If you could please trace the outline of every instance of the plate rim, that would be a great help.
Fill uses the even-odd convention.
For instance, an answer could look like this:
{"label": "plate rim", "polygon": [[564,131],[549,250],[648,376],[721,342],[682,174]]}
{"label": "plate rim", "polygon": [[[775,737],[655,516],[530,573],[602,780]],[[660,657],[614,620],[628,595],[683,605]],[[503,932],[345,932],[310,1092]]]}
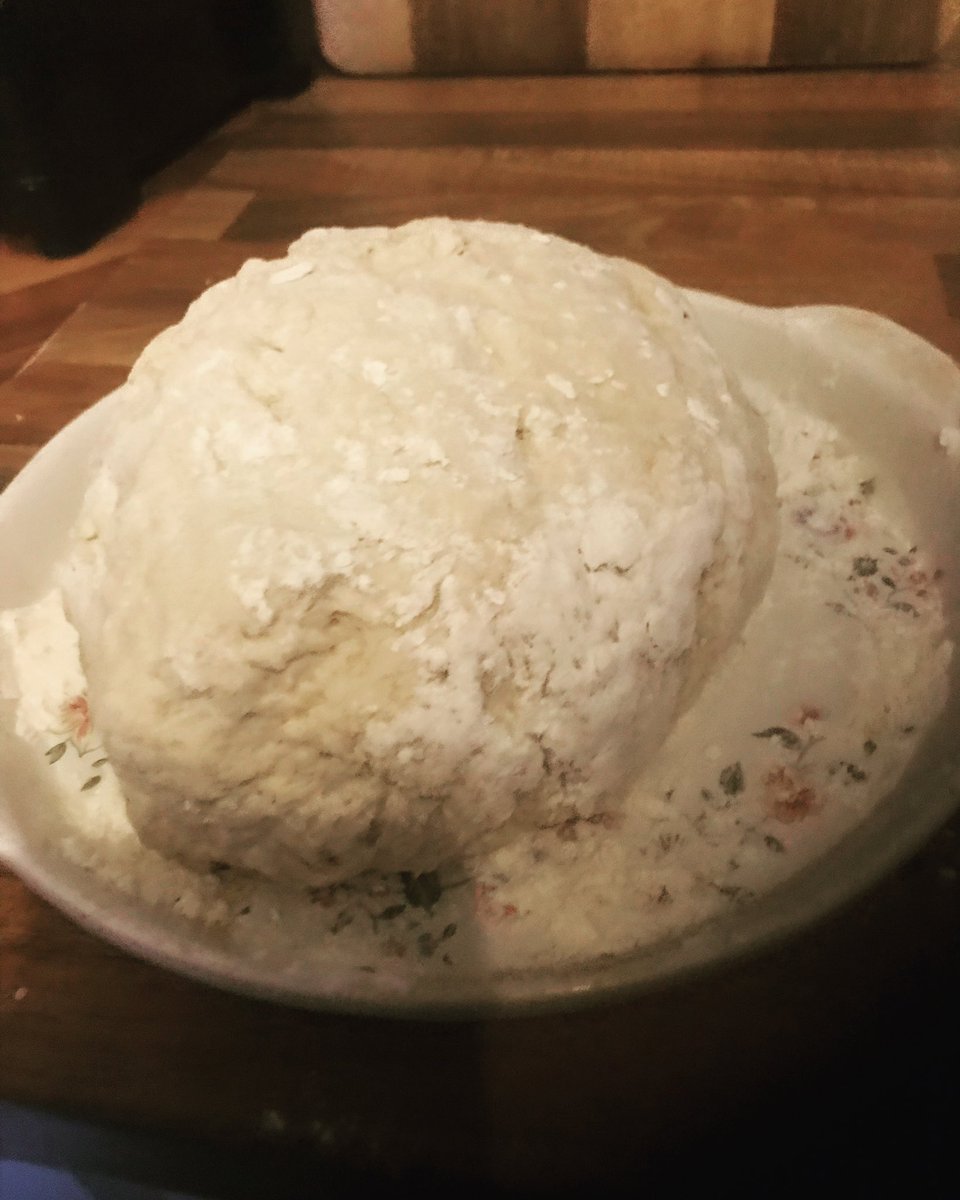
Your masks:
{"label": "plate rim", "polygon": [[[791,917],[777,912],[776,903],[766,920],[746,922],[749,935],[716,940],[712,953],[697,952],[705,934],[743,925],[747,908],[716,915],[705,923],[644,951],[632,951],[599,968],[596,962],[551,975],[549,988],[540,982],[534,992],[516,981],[530,972],[500,974],[506,985],[500,995],[483,988],[461,996],[417,995],[415,991],[371,988],[368,994],[319,988],[307,990],[262,979],[226,955],[214,955],[198,941],[193,948],[156,927],[150,937],[152,904],[121,894],[136,913],[132,918],[111,916],[84,905],[78,889],[63,885],[31,851],[8,809],[0,779],[0,860],[29,888],[83,928],[140,959],[220,989],[289,1006],[346,1014],[403,1019],[458,1020],[570,1010],[634,997],[684,983],[764,952],[769,946],[811,928],[885,876],[923,845],[960,805],[960,784],[909,826],[908,835],[883,846],[856,870],[835,874],[817,894],[817,898]],[[925,358],[933,371],[952,373],[957,390],[956,414],[960,421],[960,368],[948,354],[890,319],[855,307],[835,305],[762,306],[695,289],[681,289],[693,306],[742,319],[789,336],[791,324],[806,324],[808,337],[841,336],[852,353],[879,339],[898,343],[905,356]],[[8,511],[29,504],[31,492],[55,468],[58,458],[76,457],[81,438],[94,434],[123,395],[123,384],[71,420],[48,441],[0,494],[0,527],[9,521]],[[750,907],[755,914],[812,871],[820,870],[849,842],[846,836],[813,862],[779,884]],[[639,975],[624,967],[648,959],[666,944],[678,947],[661,970]],[[95,879],[93,891],[108,886]]]}

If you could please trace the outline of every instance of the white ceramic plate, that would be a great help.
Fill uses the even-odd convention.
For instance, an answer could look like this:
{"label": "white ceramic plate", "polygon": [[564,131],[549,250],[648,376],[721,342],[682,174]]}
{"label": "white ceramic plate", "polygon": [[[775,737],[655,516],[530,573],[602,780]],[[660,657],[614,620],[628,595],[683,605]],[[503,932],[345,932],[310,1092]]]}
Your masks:
{"label": "white ceramic plate", "polygon": [[[46,815],[53,809],[50,781],[37,755],[9,732],[9,713],[0,720],[0,857],[33,889],[86,928],[147,960],[232,990],[289,1003],[343,1011],[445,1017],[570,1005],[657,985],[760,946],[813,920],[880,876],[918,847],[960,802],[960,688],[955,661],[951,702],[895,794],[821,859],[767,895],[684,936],[636,954],[584,964],[574,969],[430,981],[401,989],[389,976],[367,971],[299,970],[287,955],[240,956],[225,937],[116,892],[60,855]],[[856,447],[876,460],[897,480],[928,548],[948,565],[946,597],[951,638],[960,641],[960,463],[938,444],[941,429],[960,427],[960,371],[951,360],[914,335],[874,315],[841,308],[760,309],[698,292],[688,296],[714,345],[735,375],[790,395],[840,427]],[[45,590],[86,485],[91,455],[110,426],[112,400],[108,397],[58,434],[0,497],[0,609],[30,603]]]}

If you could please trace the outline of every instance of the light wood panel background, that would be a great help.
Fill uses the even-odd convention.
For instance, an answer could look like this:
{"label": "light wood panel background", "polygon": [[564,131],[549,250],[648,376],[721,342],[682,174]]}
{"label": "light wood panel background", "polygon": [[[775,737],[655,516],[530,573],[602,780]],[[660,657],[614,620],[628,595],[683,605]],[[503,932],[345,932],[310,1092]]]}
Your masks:
{"label": "light wood panel background", "polygon": [[344,71],[361,74],[554,71],[836,65],[916,62],[931,58],[941,41],[939,0],[587,0],[314,0],[320,41],[329,60]]}

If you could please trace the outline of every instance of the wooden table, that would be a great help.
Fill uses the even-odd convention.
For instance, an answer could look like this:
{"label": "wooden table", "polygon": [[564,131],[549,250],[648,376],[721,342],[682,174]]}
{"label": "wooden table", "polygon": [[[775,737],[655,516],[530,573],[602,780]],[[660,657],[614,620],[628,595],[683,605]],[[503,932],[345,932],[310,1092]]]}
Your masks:
{"label": "wooden table", "polygon": [[[643,1169],[682,1172],[710,1152],[722,1170],[728,1146],[748,1146],[747,1173],[787,1159],[793,1177],[829,1145],[832,1113],[850,1154],[895,1173],[894,1127],[921,1136],[909,1113],[944,1102],[917,1060],[959,1053],[950,1012],[960,995],[956,822],[907,867],[829,922],[762,957],[681,989],[577,1014],[494,1022],[422,1025],[305,1014],[222,994],[138,962],[84,934],[0,869],[0,1098],[144,1131],[170,1133],[230,1150],[223,1163],[259,1159],[309,1173],[317,1188],[339,1168],[388,1176],[585,1183]],[[0,256],[0,366],[13,373],[0,387],[0,469],[9,475],[66,421],[118,383],[145,342],[207,285],[316,224],[394,222],[434,213],[525,221],[643,261],[679,282],[769,304],[846,303],[883,312],[960,357],[960,74],[944,69],[830,73],[428,81],[321,79],[301,97],[248,110],[159,178],[138,218],[81,259],[51,265],[8,252]],[[938,1167],[930,1153],[912,1161],[915,1180]]]}

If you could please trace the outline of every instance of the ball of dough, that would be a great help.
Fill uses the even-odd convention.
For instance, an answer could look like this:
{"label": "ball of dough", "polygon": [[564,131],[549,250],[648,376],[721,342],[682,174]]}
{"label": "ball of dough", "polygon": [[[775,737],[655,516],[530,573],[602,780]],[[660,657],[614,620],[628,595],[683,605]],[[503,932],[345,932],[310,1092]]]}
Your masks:
{"label": "ball of dough", "polygon": [[370,869],[425,871],[517,828],[610,809],[651,757],[717,657],[738,634],[770,571],[775,529],[774,475],[760,420],[734,391],[676,289],[644,268],[520,226],[431,219],[396,228],[312,230],[293,244],[284,261],[248,261],[236,277],[214,286],[145,350],[124,387],[117,426],[88,492],[60,581],[88,671],[91,709],[143,842],[199,867],[221,861],[291,883],[327,884]]}

